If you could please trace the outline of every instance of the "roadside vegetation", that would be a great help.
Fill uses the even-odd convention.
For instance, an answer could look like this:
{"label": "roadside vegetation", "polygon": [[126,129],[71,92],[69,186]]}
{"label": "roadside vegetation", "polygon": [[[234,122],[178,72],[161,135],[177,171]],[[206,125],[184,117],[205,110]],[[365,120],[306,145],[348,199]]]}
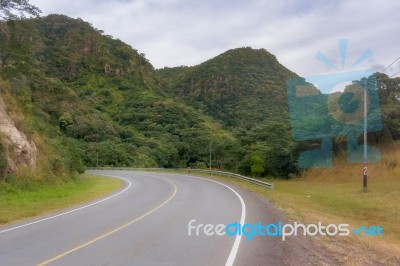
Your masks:
{"label": "roadside vegetation", "polygon": [[333,168],[327,169],[313,169],[304,173],[302,177],[289,180],[285,180],[274,178],[262,178],[263,181],[274,183],[275,188],[271,190],[241,180],[223,177],[218,178],[241,186],[260,195],[274,203],[285,212],[290,220],[306,223],[316,223],[320,221],[324,224],[337,223],[349,223],[351,228],[362,226],[382,226],[384,237],[365,236],[359,237],[351,236],[344,238],[337,237],[333,238],[318,237],[318,242],[330,252],[341,255],[336,257],[343,263],[353,265],[379,264],[386,265],[397,265],[400,261],[400,231],[399,227],[400,215],[400,165],[398,165],[400,156],[400,142],[393,142],[378,146],[383,155],[380,164],[370,164],[368,168],[368,191],[364,193],[362,187],[362,164],[348,164],[344,156],[336,157]]}
{"label": "roadside vegetation", "polygon": [[123,186],[123,182],[117,179],[101,176],[84,174],[74,179],[68,180],[60,180],[51,183],[47,182],[43,182],[15,179],[8,182],[0,182],[0,225],[35,216],[52,212],[87,202],[111,193],[117,190]]}

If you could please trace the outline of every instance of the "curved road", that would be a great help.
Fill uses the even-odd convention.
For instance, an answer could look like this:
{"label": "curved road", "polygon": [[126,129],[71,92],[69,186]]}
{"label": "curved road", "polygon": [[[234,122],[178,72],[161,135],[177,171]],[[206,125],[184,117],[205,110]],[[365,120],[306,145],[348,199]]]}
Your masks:
{"label": "curved road", "polygon": [[276,223],[285,219],[283,214],[272,205],[255,195],[238,187],[196,177],[176,174],[120,171],[91,171],[89,172],[123,179],[126,185],[123,190],[102,200],[74,209],[64,211],[50,216],[37,218],[16,224],[0,227],[0,265],[178,265],[308,265],[320,262],[323,253],[316,244],[305,238],[289,238],[284,242],[276,237],[256,237],[249,241],[239,236],[206,236],[203,228],[199,236],[195,236],[196,230],[191,231],[192,235],[188,236],[188,223],[194,219],[193,226],[200,224],[228,224],[236,222],[256,224],[259,220],[264,223]]}

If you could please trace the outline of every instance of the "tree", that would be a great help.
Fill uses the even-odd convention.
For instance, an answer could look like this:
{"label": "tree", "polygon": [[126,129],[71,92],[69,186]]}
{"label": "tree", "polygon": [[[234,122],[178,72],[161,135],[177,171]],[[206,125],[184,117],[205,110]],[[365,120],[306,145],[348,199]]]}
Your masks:
{"label": "tree", "polygon": [[10,44],[10,38],[11,36],[9,26],[7,23],[8,22],[0,21],[0,54],[1,66],[4,68],[10,55],[10,52],[11,48],[9,44]]}
{"label": "tree", "polygon": [[394,139],[400,139],[400,123],[398,118],[400,115],[400,78],[391,78],[385,74],[377,73],[376,77],[378,88],[380,108],[380,112],[382,117],[383,129],[380,133],[378,132],[372,133],[381,138],[388,137]]}
{"label": "tree", "polygon": [[14,54],[19,52],[23,54],[28,54],[27,47],[27,42],[22,40],[28,36],[30,30],[28,26],[24,24],[19,24],[15,22],[21,19],[26,18],[26,15],[37,16],[41,13],[41,10],[35,6],[31,5],[28,0],[0,0],[0,57],[2,69],[6,66],[10,57]]}
{"label": "tree", "polygon": [[264,163],[262,159],[259,155],[255,154],[254,153],[251,157],[250,162],[251,160],[251,173],[252,175],[257,177],[261,175],[264,171]]}
{"label": "tree", "polygon": [[68,130],[66,129],[72,128],[72,127],[74,123],[73,117],[70,113],[66,112],[64,113],[63,113],[59,119],[59,126],[62,131],[65,132]]}
{"label": "tree", "polygon": [[0,0],[0,20],[13,20],[21,18],[26,18],[26,15],[37,16],[41,13],[40,9],[33,5],[29,4],[29,0]]}

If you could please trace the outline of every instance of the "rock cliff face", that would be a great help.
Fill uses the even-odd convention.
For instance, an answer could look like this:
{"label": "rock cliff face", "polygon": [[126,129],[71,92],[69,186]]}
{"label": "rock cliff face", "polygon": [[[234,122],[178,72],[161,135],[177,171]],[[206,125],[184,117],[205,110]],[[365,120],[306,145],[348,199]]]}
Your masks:
{"label": "rock cliff face", "polygon": [[5,107],[5,103],[0,95],[0,131],[2,143],[5,153],[6,160],[7,162],[5,172],[14,172],[19,165],[26,165],[35,169],[36,165],[37,155],[37,150],[36,146],[33,141],[29,141],[26,135],[17,129],[14,122],[7,113]]}

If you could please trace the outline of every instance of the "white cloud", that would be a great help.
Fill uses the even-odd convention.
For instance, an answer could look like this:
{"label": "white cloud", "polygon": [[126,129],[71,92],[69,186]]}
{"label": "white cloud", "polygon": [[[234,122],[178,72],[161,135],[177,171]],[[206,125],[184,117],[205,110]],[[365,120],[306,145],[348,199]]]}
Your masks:
{"label": "white cloud", "polygon": [[[67,1],[31,0],[31,2],[43,10],[44,14],[61,13],[73,17],[79,17],[91,23],[97,28],[124,41],[145,54],[156,68],[167,66],[188,65],[198,64],[231,48],[250,46],[254,48],[264,48],[277,56],[279,61],[293,71],[301,75],[311,75],[331,71],[313,57],[319,50],[334,61],[340,60],[337,41],[340,37],[349,39],[348,60],[353,61],[364,51],[369,48],[374,52],[374,58],[365,62],[362,67],[375,67],[387,65],[400,55],[397,36],[400,25],[397,18],[400,2],[396,0],[380,1],[371,0],[361,1],[319,1],[285,0],[281,1],[245,0],[194,1],[174,0],[139,0],[135,1],[123,0],[104,1],[100,0],[73,0]],[[400,71],[400,65],[396,64],[387,71]]]}

